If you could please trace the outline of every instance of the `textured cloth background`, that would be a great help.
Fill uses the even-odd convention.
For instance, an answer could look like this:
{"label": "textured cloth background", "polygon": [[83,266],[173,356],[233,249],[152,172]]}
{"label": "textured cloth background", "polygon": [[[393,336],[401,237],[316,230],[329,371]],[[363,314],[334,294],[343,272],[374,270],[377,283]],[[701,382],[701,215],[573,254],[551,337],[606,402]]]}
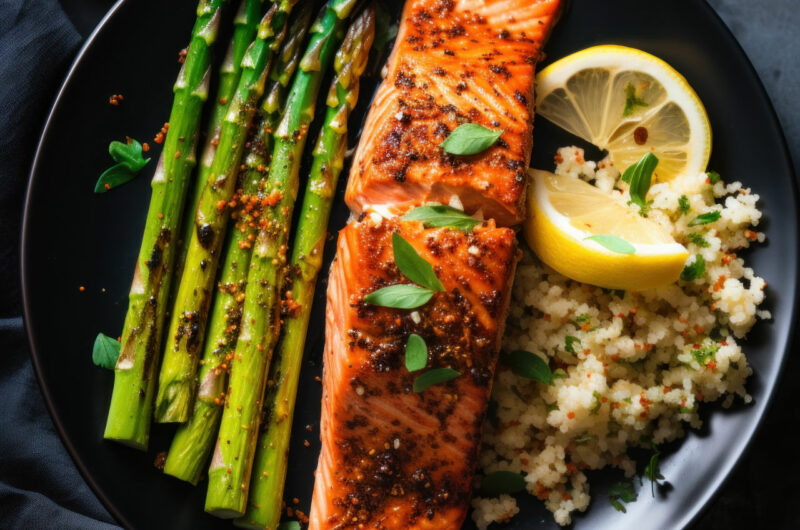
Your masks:
{"label": "textured cloth background", "polygon": [[[90,529],[113,528],[113,522],[77,472],[52,425],[33,374],[22,324],[19,282],[19,234],[25,185],[39,133],[62,77],[80,45],[113,2],[105,0],[0,0],[0,287],[0,469],[0,529]],[[795,407],[792,382],[800,376],[800,359],[790,357],[776,400],[750,450],[714,502],[695,526],[702,529],[800,528],[800,510],[790,502],[800,497],[800,461],[794,456],[796,427],[800,424],[800,408]],[[783,125],[795,161],[800,161],[800,42],[796,28],[800,27],[800,3],[796,0],[709,0],[739,40],[764,81]]]}

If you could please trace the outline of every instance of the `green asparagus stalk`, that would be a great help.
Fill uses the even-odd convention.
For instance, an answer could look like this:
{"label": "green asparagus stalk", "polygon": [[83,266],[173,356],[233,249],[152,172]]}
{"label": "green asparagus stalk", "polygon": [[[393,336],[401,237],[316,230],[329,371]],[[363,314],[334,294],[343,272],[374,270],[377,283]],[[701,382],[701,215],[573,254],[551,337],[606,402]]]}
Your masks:
{"label": "green asparagus stalk", "polygon": [[374,37],[375,9],[371,5],[352,23],[334,61],[336,76],[327,97],[327,110],[324,123],[315,150],[310,174],[305,190],[293,247],[290,270],[295,274],[290,289],[285,295],[296,303],[294,311],[290,310],[285,317],[283,330],[269,374],[265,402],[265,425],[261,425],[251,481],[248,505],[245,515],[236,521],[237,526],[253,528],[276,528],[280,520],[284,483],[287,470],[289,445],[300,370],[317,277],[321,267],[328,222],[338,178],[342,170],[347,146],[347,123],[349,115],[358,98],[359,78],[365,69]]}
{"label": "green asparagus stalk", "polygon": [[205,510],[215,515],[226,518],[242,516],[245,511],[268,365],[280,328],[280,290],[287,260],[286,253],[292,213],[299,185],[300,164],[322,77],[329,66],[342,35],[345,22],[356,0],[330,0],[312,27],[310,41],[292,85],[284,115],[275,133],[275,143],[267,189],[280,199],[264,211],[265,226],[260,229],[256,240],[247,281],[248,287],[243,310],[241,329],[230,369],[230,379],[217,442],[209,471],[209,482]]}
{"label": "green asparagus stalk", "polygon": [[218,31],[221,8],[228,0],[200,0],[191,40],[182,69],[174,86],[174,99],[169,122],[170,128],[152,183],[152,191],[142,243],[129,296],[129,304],[121,339],[121,352],[115,368],[115,380],[104,437],[141,449],[146,449],[149,439],[150,423],[160,343],[175,255],[175,239],[180,226],[190,174],[196,162],[195,149],[202,108],[207,97],[211,52]]}
{"label": "green asparagus stalk", "polygon": [[211,166],[216,153],[223,122],[230,102],[238,85],[242,70],[241,63],[245,53],[255,37],[259,22],[263,15],[262,8],[265,0],[242,0],[234,21],[234,31],[228,50],[220,70],[216,98],[208,125],[206,142],[201,155],[198,174],[191,186],[191,194],[186,205],[182,230],[181,245],[177,251],[175,266],[175,273],[179,278],[184,266],[187,249],[195,223],[186,220],[194,218],[200,196],[211,173]]}
{"label": "green asparagus stalk", "polygon": [[279,46],[286,32],[285,26],[289,13],[297,0],[281,0],[270,8],[259,24],[257,36],[244,56],[239,84],[227,112],[211,170],[211,175],[201,194],[194,222],[194,228],[187,251],[186,261],[172,312],[169,330],[166,338],[155,409],[155,419],[160,422],[186,422],[190,416],[196,392],[197,370],[214,283],[230,208],[248,132],[264,89],[268,69],[275,47]]}
{"label": "green asparagus stalk", "polygon": [[[259,220],[260,208],[249,210],[240,211],[235,224],[229,228],[217,292],[213,300],[198,380],[199,385],[192,416],[189,421],[178,428],[167,456],[163,472],[196,485],[201,476],[217,435],[227,379],[227,365],[230,361],[237,337],[251,253],[250,240],[257,232],[255,225]],[[278,124],[290,81],[300,57],[301,47],[308,28],[312,12],[309,5],[302,6],[290,25],[289,32],[271,70],[266,96],[259,111],[257,132],[250,142],[244,158],[246,169],[242,176],[242,191],[245,196],[255,197],[259,201],[264,200],[263,187],[266,181],[267,154],[271,153],[272,131]]]}

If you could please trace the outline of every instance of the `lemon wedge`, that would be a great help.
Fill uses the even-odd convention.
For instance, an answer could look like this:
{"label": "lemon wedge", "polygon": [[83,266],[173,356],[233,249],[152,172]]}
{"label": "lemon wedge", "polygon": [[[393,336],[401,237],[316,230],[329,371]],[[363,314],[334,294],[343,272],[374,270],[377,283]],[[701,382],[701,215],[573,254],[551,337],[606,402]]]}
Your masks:
{"label": "lemon wedge", "polygon": [[607,288],[637,291],[667,285],[678,280],[689,254],[687,249],[676,241],[657,223],[641,216],[620,200],[577,178],[557,175],[546,171],[530,170],[530,184],[528,190],[528,217],[523,228],[526,242],[542,261],[563,275],[578,281]]}
{"label": "lemon wedge", "polygon": [[648,53],[632,48],[614,45],[600,45],[574,53],[552,64],[537,74],[536,112],[560,127],[609,152],[614,163],[621,171],[635,163],[648,151],[653,152],[660,162],[654,174],[656,181],[668,181],[680,175],[696,175],[706,169],[711,150],[711,129],[706,111],[698,96],[683,76],[662,60]]}

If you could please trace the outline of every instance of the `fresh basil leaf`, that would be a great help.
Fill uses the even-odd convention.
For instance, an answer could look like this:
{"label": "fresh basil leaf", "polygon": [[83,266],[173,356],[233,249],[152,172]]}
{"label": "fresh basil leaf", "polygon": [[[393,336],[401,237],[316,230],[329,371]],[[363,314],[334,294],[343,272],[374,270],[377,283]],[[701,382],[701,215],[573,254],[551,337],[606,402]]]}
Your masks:
{"label": "fresh basil leaf", "polygon": [[121,344],[116,340],[101,333],[98,333],[93,346],[92,358],[94,365],[111,370],[115,368],[120,352]]}
{"label": "fresh basil leaf", "polygon": [[392,235],[392,242],[395,262],[402,273],[412,281],[431,290],[441,292],[445,290],[443,285],[436,275],[431,264],[419,255],[412,245],[395,232]]}
{"label": "fresh basil leaf", "polygon": [[411,220],[422,221],[425,227],[429,228],[434,227],[449,227],[465,231],[469,231],[482,222],[466,214],[462,211],[445,205],[430,205],[415,208],[405,214],[402,218],[406,220]]}
{"label": "fresh basil leaf", "polygon": [[301,524],[297,521],[286,521],[279,524],[276,530],[301,530]]}
{"label": "fresh basil leaf", "polygon": [[712,185],[715,184],[721,180],[721,177],[719,173],[715,171],[709,171],[706,173],[709,181]]}
{"label": "fresh basil leaf", "polygon": [[635,247],[623,239],[613,235],[607,234],[601,234],[599,235],[590,236],[584,239],[593,241],[599,244],[609,250],[616,253],[629,255],[635,253]]}
{"label": "fresh basil leaf", "polygon": [[690,227],[712,223],[720,219],[721,215],[720,211],[713,211],[699,215],[687,224]]}
{"label": "fresh basil leaf", "polygon": [[474,123],[465,123],[455,128],[440,145],[445,152],[456,155],[471,155],[483,152],[494,144],[504,132],[503,130],[493,130]]}
{"label": "fresh basil leaf", "polygon": [[608,495],[609,501],[614,508],[622,513],[626,513],[626,507],[621,503],[629,503],[637,500],[638,496],[634,489],[633,483],[629,481],[614,483],[610,489]]}
{"label": "fresh basil leaf", "polygon": [[130,139],[130,143],[125,143],[117,141],[112,141],[109,145],[109,153],[115,162],[121,163],[132,172],[137,173],[151,160],[142,156],[142,145],[134,139]]}
{"label": "fresh basil leaf", "polygon": [[622,179],[630,184],[629,191],[631,202],[639,206],[641,215],[646,217],[651,203],[646,200],[647,194],[651,185],[652,175],[659,162],[658,158],[653,153],[648,152],[634,165],[626,169]]}
{"label": "fresh basil leaf", "polygon": [[422,306],[430,300],[434,293],[429,289],[410,284],[398,284],[379,289],[366,295],[363,300],[366,303],[379,306],[402,309],[412,309]]}
{"label": "fresh basil leaf", "polygon": [[701,255],[697,254],[694,262],[686,265],[680,275],[680,279],[686,282],[692,281],[701,277],[705,274],[705,260]]}
{"label": "fresh basil leaf", "polygon": [[687,214],[690,210],[691,209],[688,197],[685,195],[681,195],[678,202],[679,204],[679,212],[682,214]]}
{"label": "fresh basil leaf", "polygon": [[503,363],[511,368],[513,373],[521,377],[542,382],[548,385],[552,385],[553,379],[553,375],[547,363],[540,357],[530,352],[522,350],[516,350],[509,353],[502,355],[501,359]]}
{"label": "fresh basil leaf", "polygon": [[526,484],[524,477],[518,473],[507,471],[496,471],[483,477],[480,486],[480,491],[481,495],[489,497],[497,497],[503,494],[512,494],[521,492],[525,490]]}
{"label": "fresh basil leaf", "polygon": [[579,338],[572,336],[565,336],[565,350],[572,354],[576,354],[574,347],[576,343],[580,346],[581,342]]}
{"label": "fresh basil leaf", "polygon": [[448,368],[435,368],[437,369],[432,369],[418,376],[413,383],[413,391],[417,393],[422,392],[431,386],[452,380],[462,375],[458,371]]}
{"label": "fresh basil leaf", "polygon": [[427,346],[423,338],[417,334],[411,334],[407,341],[405,351],[405,364],[408,371],[412,372],[426,368],[428,357],[428,351]]}
{"label": "fresh basil leaf", "polygon": [[636,89],[633,84],[629,83],[625,86],[625,105],[623,111],[623,117],[627,117],[633,114],[637,106],[638,107],[646,107],[650,105],[647,102],[637,96]]}
{"label": "fresh basil leaf", "polygon": [[111,189],[119,186],[135,178],[136,174],[132,172],[122,163],[118,163],[102,173],[95,186],[94,193],[104,193]]}

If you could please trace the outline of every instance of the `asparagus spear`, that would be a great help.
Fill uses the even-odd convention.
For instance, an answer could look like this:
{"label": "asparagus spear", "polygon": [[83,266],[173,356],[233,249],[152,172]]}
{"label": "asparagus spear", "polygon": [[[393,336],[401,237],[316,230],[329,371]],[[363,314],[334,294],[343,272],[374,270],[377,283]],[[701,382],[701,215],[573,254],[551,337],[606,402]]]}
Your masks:
{"label": "asparagus spear", "polygon": [[195,148],[202,107],[207,98],[211,50],[218,31],[221,8],[228,0],[200,0],[191,40],[182,69],[174,86],[174,99],[170,117],[170,129],[152,183],[152,191],[142,243],[129,296],[129,304],[121,339],[121,352],[115,368],[115,380],[104,437],[141,449],[147,448],[160,342],[175,253],[175,237],[179,228],[190,174],[195,162]]}
{"label": "asparagus spear", "polygon": [[208,311],[231,203],[248,132],[254,116],[257,102],[263,93],[268,69],[275,46],[281,42],[286,32],[286,20],[296,0],[281,0],[269,9],[259,24],[257,36],[244,56],[239,84],[227,112],[211,170],[211,175],[201,194],[194,223],[195,227],[187,251],[186,262],[172,313],[164,351],[155,410],[156,420],[160,422],[186,422],[191,414],[196,388],[196,372],[203,341]]}
{"label": "asparagus spear", "polygon": [[316,146],[310,175],[306,185],[301,212],[297,226],[290,267],[295,276],[286,297],[294,302],[294,310],[289,310],[286,316],[280,342],[270,370],[267,385],[265,424],[261,426],[251,482],[251,489],[246,514],[236,521],[237,526],[256,528],[276,528],[280,520],[284,483],[287,470],[289,444],[300,369],[317,276],[321,267],[327,226],[339,174],[342,170],[347,143],[347,119],[358,98],[359,79],[366,66],[374,36],[375,9],[370,5],[352,24],[334,61],[336,76],[327,97],[327,110],[323,127]]}
{"label": "asparagus spear", "polygon": [[[222,412],[221,404],[227,379],[227,366],[237,338],[250,257],[250,236],[256,233],[255,225],[260,215],[260,208],[240,211],[235,226],[229,227],[218,290],[213,301],[198,381],[199,385],[191,420],[179,427],[173,440],[165,463],[164,472],[193,484],[197,483],[215,441]],[[262,188],[266,181],[267,153],[270,153],[273,129],[277,126],[290,81],[299,60],[301,48],[311,17],[310,5],[302,6],[292,22],[282,49],[271,69],[269,86],[259,112],[259,123],[256,135],[251,141],[244,159],[247,168],[243,176],[242,193],[259,201],[265,198]]]}
{"label": "asparagus spear", "polygon": [[258,24],[262,16],[262,5],[265,0],[242,0],[234,21],[234,32],[226,56],[220,70],[216,98],[208,125],[206,142],[201,155],[198,174],[190,186],[192,190],[186,205],[182,230],[181,245],[177,251],[175,266],[176,276],[180,276],[184,266],[187,249],[195,223],[186,220],[194,218],[198,202],[203,189],[211,174],[211,166],[216,153],[222,126],[229,104],[235,93],[242,71],[241,62],[249,46],[256,36]]}
{"label": "asparagus spear", "polygon": [[300,162],[322,77],[332,59],[355,0],[330,0],[312,27],[310,41],[292,85],[284,115],[275,133],[275,143],[267,189],[279,198],[276,205],[267,207],[262,217],[266,225],[260,229],[256,240],[247,281],[248,287],[243,310],[241,329],[230,369],[230,379],[217,442],[209,471],[209,482],[205,510],[213,514],[225,518],[241,516],[245,510],[269,359],[280,329],[280,307],[279,294],[286,262],[286,251],[293,207],[299,185]]}

